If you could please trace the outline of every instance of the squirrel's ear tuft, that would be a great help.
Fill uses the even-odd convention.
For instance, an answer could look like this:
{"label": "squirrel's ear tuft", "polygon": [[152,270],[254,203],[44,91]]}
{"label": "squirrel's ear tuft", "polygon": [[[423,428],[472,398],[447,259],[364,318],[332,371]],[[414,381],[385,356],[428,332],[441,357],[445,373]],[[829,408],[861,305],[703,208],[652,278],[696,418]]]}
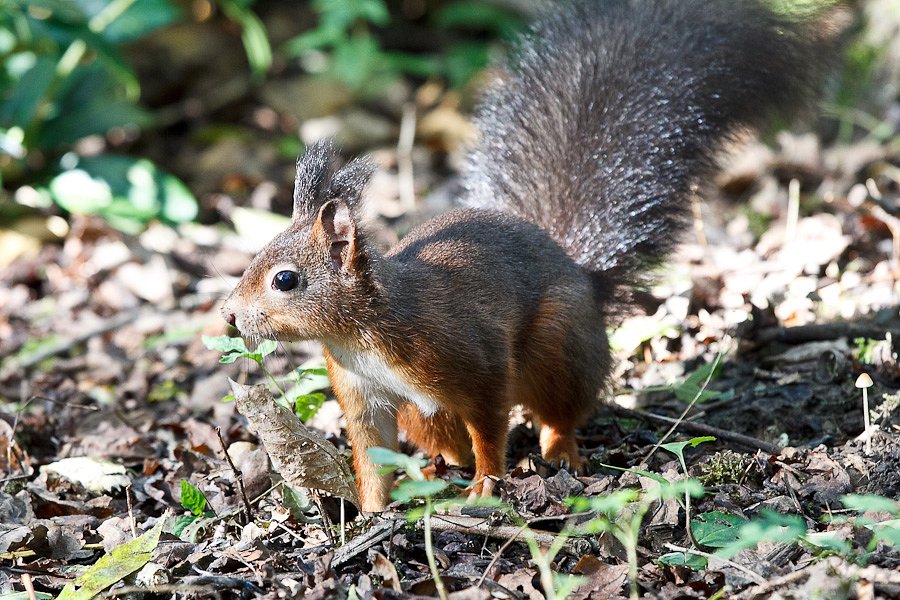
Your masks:
{"label": "squirrel's ear tuft", "polygon": [[317,209],[321,206],[323,196],[332,178],[334,151],[333,145],[330,139],[326,139],[311,145],[303,155],[298,158],[296,165],[296,176],[294,186],[292,219],[296,221],[316,214]]}
{"label": "squirrel's ear tuft", "polygon": [[292,220],[298,221],[315,217],[328,200],[339,199],[354,211],[361,201],[362,194],[374,170],[372,163],[365,158],[356,158],[338,170],[334,169],[335,150],[331,139],[326,139],[311,145],[303,156],[297,159],[296,176],[294,187]]}
{"label": "squirrel's ear tuft", "polygon": [[356,261],[357,246],[356,241],[356,226],[351,209],[346,203],[340,200],[330,200],[323,205],[319,212],[316,225],[323,232],[329,255],[331,268],[337,272],[352,272]]}

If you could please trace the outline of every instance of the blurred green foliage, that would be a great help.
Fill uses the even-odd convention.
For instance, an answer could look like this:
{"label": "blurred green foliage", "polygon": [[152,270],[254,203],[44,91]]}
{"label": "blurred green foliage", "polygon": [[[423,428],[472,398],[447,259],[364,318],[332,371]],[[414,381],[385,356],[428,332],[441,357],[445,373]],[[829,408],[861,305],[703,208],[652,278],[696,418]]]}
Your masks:
{"label": "blurred green foliage", "polygon": [[137,103],[141,86],[118,48],[182,17],[179,8],[169,0],[0,0],[0,150],[9,156],[2,163],[1,175],[21,175],[33,165],[62,158],[48,169],[49,184],[37,191],[72,213],[104,215],[114,227],[136,233],[151,219],[179,222],[193,219],[197,213],[197,202],[183,183],[144,159],[104,155],[85,159],[67,152],[75,142],[90,135],[104,135],[116,128],[132,129],[152,125],[152,116]]}
{"label": "blurred green foliage", "polygon": [[[184,184],[145,158],[103,154],[86,158],[74,152],[80,139],[118,132],[120,140],[155,125],[154,114],[140,105],[140,81],[122,51],[161,27],[191,19],[185,0],[0,0],[0,184],[32,185],[45,205],[54,202],[68,212],[101,215],[116,227],[134,233],[154,219],[174,223],[197,218],[197,201]],[[281,70],[297,61],[312,74],[337,79],[357,96],[376,96],[404,77],[439,78],[453,88],[463,87],[489,63],[498,40],[513,40],[525,27],[525,17],[505,4],[478,0],[451,0],[422,3],[415,15],[407,14],[385,0],[310,0],[308,4],[317,17],[315,26],[274,48]],[[842,71],[836,82],[830,111],[840,120],[839,140],[848,141],[862,130],[880,141],[895,135],[884,106],[871,101],[881,87],[879,76],[891,41],[865,35],[871,27],[862,26],[847,44]],[[261,15],[270,5],[258,0],[210,0],[210,6],[239,27],[252,77],[258,81],[267,76],[274,62],[273,48]],[[769,0],[776,9],[803,15],[835,0]],[[282,136],[274,141],[285,155],[295,155],[300,146],[296,138]],[[407,34],[416,30],[419,42],[406,45]],[[16,214],[0,205],[0,214]]]}
{"label": "blurred green foliage", "polygon": [[[384,0],[312,0],[312,6],[319,18],[318,26],[286,42],[284,50],[289,57],[302,57],[314,52],[323,53],[326,61],[320,70],[339,80],[357,92],[376,93],[403,75],[445,78],[453,88],[464,85],[488,64],[490,45],[485,39],[474,40],[461,36],[450,42],[440,55],[423,55],[388,50],[382,47],[375,30],[392,26],[393,21]],[[427,15],[429,26],[437,32],[454,30],[461,32],[473,30],[487,32],[492,37],[512,38],[524,28],[524,21],[515,13],[496,5],[475,0],[460,0],[445,4]]]}

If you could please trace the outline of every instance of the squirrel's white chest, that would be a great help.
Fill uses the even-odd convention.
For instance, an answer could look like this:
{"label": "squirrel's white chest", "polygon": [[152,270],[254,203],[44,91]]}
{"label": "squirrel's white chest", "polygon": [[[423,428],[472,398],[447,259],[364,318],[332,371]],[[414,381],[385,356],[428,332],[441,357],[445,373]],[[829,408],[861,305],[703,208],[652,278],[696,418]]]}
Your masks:
{"label": "squirrel's white chest", "polygon": [[374,406],[394,409],[404,402],[412,402],[427,417],[434,415],[439,409],[439,405],[432,397],[413,386],[401,373],[394,369],[376,352],[356,352],[329,346],[329,350],[332,356],[344,369],[351,385],[359,390],[370,404]]}

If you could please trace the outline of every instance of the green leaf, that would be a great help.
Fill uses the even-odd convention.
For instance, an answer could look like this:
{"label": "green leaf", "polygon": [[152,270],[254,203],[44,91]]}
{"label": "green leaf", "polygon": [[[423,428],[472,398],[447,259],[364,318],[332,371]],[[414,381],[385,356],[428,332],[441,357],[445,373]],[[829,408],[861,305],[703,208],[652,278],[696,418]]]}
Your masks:
{"label": "green leaf", "polygon": [[714,548],[723,548],[737,541],[740,528],[749,521],[743,517],[719,511],[712,511],[697,515],[695,520],[691,521],[691,531],[698,544]]}
{"label": "green leaf", "polygon": [[463,0],[447,4],[434,13],[433,23],[442,28],[455,28],[482,29],[490,31],[504,37],[510,37],[521,31],[524,27],[523,21],[514,14],[501,6],[476,0]]}
{"label": "green leaf", "polygon": [[590,583],[589,579],[583,576],[553,572],[553,586],[557,598],[567,598],[581,585]]}
{"label": "green leaf", "polygon": [[316,376],[322,376],[327,377],[328,373],[327,368],[323,367],[315,367],[311,368],[298,368],[297,371],[303,375]]}
{"label": "green leaf", "polygon": [[201,339],[206,348],[212,350],[216,350],[223,353],[228,353],[235,352],[243,354],[249,353],[244,340],[240,337],[218,336],[210,336],[204,335]]}
{"label": "green leaf", "polygon": [[104,135],[115,127],[127,126],[142,127],[151,124],[152,119],[149,113],[127,100],[99,96],[86,104],[80,105],[72,110],[59,111],[58,115],[43,123],[34,143],[43,148],[53,148],[70,144],[90,135]]}
{"label": "green leaf", "polygon": [[686,495],[696,498],[702,497],[705,492],[705,488],[700,482],[695,479],[684,479],[666,483],[656,488],[650,488],[645,491],[645,497],[654,501],[658,499],[664,500],[677,499],[682,499]]}
{"label": "green leaf", "polygon": [[77,214],[94,214],[102,216],[113,226],[128,231],[136,229],[140,231],[149,220],[157,218],[170,222],[179,222],[195,218],[197,211],[197,202],[185,186],[176,178],[160,170],[149,160],[113,155],[103,155],[89,158],[78,158],[76,164],[53,178],[49,185],[49,192],[54,201],[68,211]]}
{"label": "green leaf", "polygon": [[333,28],[328,28],[320,26],[312,30],[303,33],[286,42],[283,48],[286,55],[290,57],[297,57],[311,50],[315,50],[336,45],[346,34],[341,29]]}
{"label": "green leaf", "polygon": [[[623,489],[607,494],[590,498],[584,498],[586,504],[592,511],[609,516],[613,518],[621,512],[625,507],[634,502],[640,497],[639,491],[634,489]],[[573,499],[577,501],[583,500],[580,498]]]}
{"label": "green leaf", "polygon": [[421,467],[426,465],[427,461],[420,459],[416,459],[407,455],[381,447],[368,448],[367,453],[374,463],[386,467],[393,469],[400,469],[406,472],[408,476],[415,480],[421,481],[424,480],[424,475],[421,471]]}
{"label": "green leaf", "polygon": [[807,532],[807,526],[802,516],[776,513],[768,510],[763,512],[759,516],[741,526],[737,534],[737,539],[732,543],[720,549],[716,554],[729,559],[743,549],[754,547],[764,541],[783,543],[797,543]]}
{"label": "green leaf", "polygon": [[155,527],[135,539],[118,546],[102,557],[75,580],[67,584],[58,597],[58,600],[87,600],[101,593],[102,591],[143,567],[152,558],[153,552],[158,544],[164,521],[161,518]]}
{"label": "green leaf", "polygon": [[51,194],[58,204],[68,211],[74,214],[97,214],[110,206],[113,201],[112,191],[108,183],[102,179],[96,179],[84,170],[74,169],[62,173],[50,181],[49,188]]}
{"label": "green leaf", "polygon": [[334,48],[332,71],[341,81],[350,86],[357,89],[361,88],[368,83],[383,64],[383,56],[382,51],[375,39],[369,33],[363,33],[355,36],[344,41]]}
{"label": "green leaf", "polygon": [[860,512],[885,512],[894,515],[900,515],[900,502],[882,496],[872,495],[847,494],[840,497],[840,500],[846,508]]}
{"label": "green leaf", "polygon": [[173,23],[182,16],[182,11],[177,5],[169,0],[117,0],[102,2],[96,2],[92,0],[74,0],[91,19],[91,26],[106,40],[117,45],[136,40],[157,29]]}
{"label": "green leaf", "polygon": [[185,529],[189,525],[200,518],[196,516],[192,515],[182,515],[177,517],[173,525],[171,533],[177,537],[180,537]]}
{"label": "green leaf", "polygon": [[825,531],[821,532],[810,532],[805,535],[803,539],[805,542],[821,550],[832,552],[842,556],[848,556],[852,553],[853,549],[850,543],[847,539],[840,537],[838,532],[832,531]]}
{"label": "green leaf", "polygon": [[872,530],[876,538],[880,541],[895,548],[900,548],[900,519],[893,519],[886,521],[872,524],[866,527]]}
{"label": "green leaf", "polygon": [[395,501],[407,502],[413,499],[431,497],[440,493],[446,489],[449,484],[445,481],[438,479],[432,480],[406,480],[402,481],[398,484],[397,488],[392,491],[391,496]]}
{"label": "green leaf", "polygon": [[241,25],[242,31],[242,39],[250,66],[254,76],[262,76],[268,71],[272,63],[272,53],[265,27],[260,18],[246,6],[234,0],[219,0],[219,4],[226,15],[229,19]]}
{"label": "green leaf", "polygon": [[675,455],[679,460],[682,465],[682,467],[686,469],[686,464],[684,454],[684,450],[688,445],[694,448],[703,443],[717,440],[712,436],[702,436],[693,438],[687,441],[673,442],[662,444],[660,447]]}
{"label": "green leaf", "polygon": [[196,517],[202,516],[207,504],[207,500],[202,492],[196,487],[186,480],[181,479],[181,497],[180,501],[182,506]]}
{"label": "green leaf", "polygon": [[625,468],[607,464],[600,463],[600,466],[620,471],[633,473],[653,480],[663,485],[668,485],[670,482],[662,476],[645,470],[634,468]]}
{"label": "green leaf", "polygon": [[670,566],[676,566],[687,567],[696,570],[702,570],[707,568],[708,562],[706,557],[684,552],[671,552],[661,556],[656,559],[657,563]]}
{"label": "green leaf", "polygon": [[298,520],[302,520],[305,514],[309,509],[311,503],[307,495],[285,484],[282,487],[282,499],[284,506],[288,508],[293,519]]}
{"label": "green leaf", "polygon": [[278,345],[277,341],[269,340],[262,340],[256,347],[253,353],[261,357],[261,358],[269,355],[273,353],[277,349]]}
{"label": "green leaf", "polygon": [[[33,120],[42,100],[45,96],[54,77],[56,65],[55,61],[45,56],[36,56],[31,51],[17,55],[23,60],[18,61],[26,71],[19,74],[12,74],[15,81],[9,88],[0,93],[0,126],[8,128],[16,125],[26,130]],[[15,56],[7,57],[3,60],[7,68],[16,63]]]}
{"label": "green leaf", "polygon": [[326,400],[326,395],[322,393],[313,393],[311,394],[304,394],[299,396],[293,400],[294,412],[302,422],[307,423],[320,409]]}
{"label": "green leaf", "polygon": [[702,402],[719,397],[722,393],[706,389],[706,384],[717,376],[721,369],[721,361],[716,360],[702,366],[691,373],[682,384],[675,387],[674,392],[675,396],[680,400],[684,402],[690,402],[697,398],[697,402]]}

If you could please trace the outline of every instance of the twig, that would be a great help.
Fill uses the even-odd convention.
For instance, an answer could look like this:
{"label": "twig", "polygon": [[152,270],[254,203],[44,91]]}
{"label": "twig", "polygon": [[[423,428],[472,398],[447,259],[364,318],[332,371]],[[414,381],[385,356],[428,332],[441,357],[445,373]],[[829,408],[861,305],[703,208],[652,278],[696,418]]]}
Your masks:
{"label": "twig", "polygon": [[701,204],[700,199],[698,195],[696,186],[692,186],[690,199],[692,212],[694,231],[697,238],[697,242],[705,249],[710,248],[706,237]]}
{"label": "twig", "polygon": [[797,229],[799,218],[800,194],[800,182],[796,179],[791,179],[788,186],[788,196],[787,219],[785,229],[785,242],[790,243],[796,240]]}
{"label": "twig", "polygon": [[340,546],[335,552],[332,561],[332,566],[338,566],[349,561],[356,556],[365,552],[371,548],[390,538],[401,525],[403,521],[399,518],[391,518],[389,517],[362,532],[358,535],[350,540],[347,544]]}
{"label": "twig", "polygon": [[413,166],[411,154],[415,137],[416,125],[416,112],[414,103],[407,103],[403,107],[397,150],[398,181],[401,206],[406,213],[415,208],[415,196]]}
{"label": "twig", "polygon": [[481,587],[490,571],[497,562],[508,547],[512,545],[525,529],[528,528],[529,524],[525,522],[519,529],[516,535],[512,536],[500,547],[484,570],[478,581],[474,587],[476,588]]}
{"label": "twig", "polygon": [[734,562],[703,551],[682,547],[669,543],[665,543],[664,547],[671,550],[703,557],[713,561],[718,561],[740,571],[748,576],[750,580],[759,585],[765,584],[767,580],[755,572],[739,564]]}
{"label": "twig", "polygon": [[[475,587],[479,587],[484,583],[489,572],[509,546],[517,540],[518,535],[512,536],[500,547],[484,570]],[[518,533],[519,535],[531,526],[537,523],[555,520],[560,520],[560,516],[552,516],[550,517],[537,517],[529,520],[519,527]],[[576,513],[561,516],[568,521],[583,516],[592,515],[591,510],[586,512]]]}
{"label": "twig", "polygon": [[252,509],[243,484],[242,474],[235,466],[228,452],[223,438],[221,432],[221,428],[217,426],[215,429],[217,436],[219,442],[224,455],[235,477],[245,510],[246,523],[249,523],[252,518]]}
{"label": "twig", "polygon": [[[900,572],[890,570],[873,565],[862,568],[845,562],[839,558],[833,557],[828,559],[828,571],[836,573],[838,577],[850,580],[863,580],[883,585],[900,585]],[[733,596],[733,600],[754,600],[773,597],[774,590],[793,584],[798,581],[810,577],[813,573],[807,568],[796,570],[779,577],[765,581],[757,586],[745,590]]]}
{"label": "twig", "polygon": [[130,482],[125,488],[128,513],[129,517],[129,522],[133,539],[136,539],[138,536],[136,529],[136,521],[134,516],[133,509],[131,493],[131,488],[132,486]]}
{"label": "twig", "polygon": [[110,332],[138,319],[144,311],[132,310],[117,315],[108,319],[99,320],[97,324],[79,334],[56,342],[20,358],[14,358],[7,360],[0,372],[0,380],[6,379],[17,372],[31,367],[46,359],[79,345],[94,337]]}
{"label": "twig", "polygon": [[149,587],[138,587],[140,586],[118,588],[109,592],[107,596],[118,596],[136,593],[145,594],[149,592],[160,593],[172,593],[197,591],[208,593],[212,590],[227,589],[237,589],[249,591],[259,595],[265,594],[264,590],[251,581],[235,577],[206,574],[197,576],[188,576],[183,578],[183,582],[179,584],[167,584]]}
{"label": "twig", "polygon": [[333,529],[334,527],[330,518],[325,509],[324,504],[318,490],[311,488],[309,488],[310,494],[320,514],[322,527],[329,541],[332,545],[336,545]]}
{"label": "twig", "polygon": [[681,413],[677,419],[672,422],[672,426],[667,431],[640,462],[646,464],[651,457],[674,432],[684,420],[688,413],[693,407],[706,389],[714,374],[724,352],[718,352],[715,358],[712,366],[709,370],[703,384],[699,386],[697,392]]}
{"label": "twig", "polygon": [[679,421],[673,418],[642,411],[630,409],[616,405],[612,405],[613,410],[618,414],[632,418],[641,418],[662,423],[670,424],[674,423],[683,431],[697,434],[712,435],[718,438],[732,442],[746,448],[762,451],[776,456],[781,453],[781,448],[774,444],[752,437],[704,424],[688,421]]}
{"label": "twig", "polygon": [[[431,526],[433,530],[442,531],[453,531],[463,533],[476,533],[486,535],[493,538],[506,540],[519,538],[520,533],[520,527],[511,525],[493,525],[483,518],[440,514],[434,514]],[[556,534],[540,532],[533,532],[535,541],[542,547],[550,547],[557,538]],[[578,538],[568,539],[565,545],[568,552],[578,553],[573,541],[577,543]]]}

